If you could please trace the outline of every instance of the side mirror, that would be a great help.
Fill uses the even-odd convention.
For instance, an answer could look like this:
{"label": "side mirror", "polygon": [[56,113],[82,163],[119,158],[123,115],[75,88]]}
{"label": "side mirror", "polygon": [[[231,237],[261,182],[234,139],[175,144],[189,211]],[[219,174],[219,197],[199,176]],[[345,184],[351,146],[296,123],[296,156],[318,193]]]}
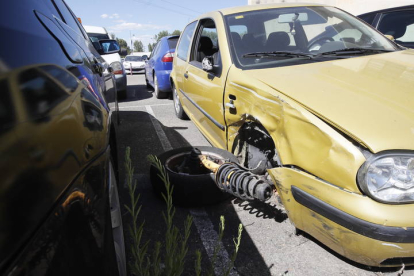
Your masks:
{"label": "side mirror", "polygon": [[203,58],[202,63],[202,69],[207,72],[213,72],[214,70],[214,60],[212,56],[207,56]]}
{"label": "side mirror", "polygon": [[121,48],[119,52],[119,53],[121,56],[125,56],[129,53],[127,53],[127,49],[123,48]]}
{"label": "side mirror", "polygon": [[120,52],[120,48],[118,43],[116,40],[104,39],[103,40],[99,40],[99,45],[100,43],[101,49],[100,54],[103,55],[108,54],[119,53]]}

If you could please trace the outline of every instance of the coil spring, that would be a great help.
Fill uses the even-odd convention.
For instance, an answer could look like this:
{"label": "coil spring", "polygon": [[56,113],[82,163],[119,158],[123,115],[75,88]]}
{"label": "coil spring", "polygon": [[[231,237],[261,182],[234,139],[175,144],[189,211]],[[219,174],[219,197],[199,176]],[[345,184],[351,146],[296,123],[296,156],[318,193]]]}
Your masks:
{"label": "coil spring", "polygon": [[216,173],[215,181],[217,186],[223,191],[231,194],[244,200],[250,200],[257,199],[263,201],[265,201],[271,197],[272,188],[268,183],[259,178],[259,176],[253,174],[246,169],[237,164],[233,163],[223,163],[219,168]]}

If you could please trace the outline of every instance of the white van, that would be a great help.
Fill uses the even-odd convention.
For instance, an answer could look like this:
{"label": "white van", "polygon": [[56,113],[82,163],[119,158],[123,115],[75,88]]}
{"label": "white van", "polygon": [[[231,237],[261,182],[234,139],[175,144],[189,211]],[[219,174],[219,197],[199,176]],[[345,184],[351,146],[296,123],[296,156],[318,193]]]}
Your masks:
{"label": "white van", "polygon": [[[115,75],[118,95],[121,99],[126,97],[127,82],[126,73],[120,57],[119,53],[113,53],[109,54],[101,55],[104,59],[113,69],[113,74]],[[87,33],[90,39],[95,47],[99,47],[99,40],[107,39],[111,39],[107,31],[104,27],[90,26],[83,26]]]}

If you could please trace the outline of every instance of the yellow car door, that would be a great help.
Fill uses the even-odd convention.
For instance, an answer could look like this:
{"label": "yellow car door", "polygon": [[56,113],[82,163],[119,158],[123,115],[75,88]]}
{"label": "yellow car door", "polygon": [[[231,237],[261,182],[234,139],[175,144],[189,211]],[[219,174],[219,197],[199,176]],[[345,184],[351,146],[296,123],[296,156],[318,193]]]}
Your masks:
{"label": "yellow car door", "polygon": [[[193,40],[192,47],[186,69],[183,75],[185,79],[184,93],[182,93],[182,100],[187,109],[187,113],[193,121],[206,137],[215,147],[226,148],[226,127],[224,118],[223,97],[226,79],[226,73],[230,65],[228,56],[228,52],[225,40],[223,23],[221,17],[212,17],[201,19]],[[206,58],[211,64],[211,70],[203,69],[203,59],[206,64]],[[222,36],[219,40],[220,34]]]}

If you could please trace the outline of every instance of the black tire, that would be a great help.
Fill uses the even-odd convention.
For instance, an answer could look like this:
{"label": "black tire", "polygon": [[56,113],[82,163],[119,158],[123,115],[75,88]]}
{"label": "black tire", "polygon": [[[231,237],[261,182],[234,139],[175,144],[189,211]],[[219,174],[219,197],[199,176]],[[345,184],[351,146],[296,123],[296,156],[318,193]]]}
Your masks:
{"label": "black tire", "polygon": [[181,104],[176,88],[174,84],[172,84],[172,92],[174,107],[175,113],[177,118],[184,120],[188,119],[188,117],[184,110]]}
{"label": "black tire", "polygon": [[159,90],[158,82],[157,77],[154,71],[154,94],[157,99],[162,99],[166,98],[166,93]]}
{"label": "black tire", "polygon": [[[183,159],[185,155],[190,153],[192,149],[197,148],[204,154],[212,155],[224,161],[237,162],[237,158],[234,155],[227,151],[212,147],[201,146],[199,147],[185,147],[165,152],[157,157],[158,158],[168,174],[170,182],[173,187],[173,192],[172,196],[174,205],[189,207],[215,204],[228,198],[232,195],[223,192],[217,187],[214,181],[214,173],[208,172],[202,174],[192,175],[175,172],[172,169],[174,163],[177,164]],[[151,165],[150,170],[150,176],[152,185],[155,193],[162,198],[162,194],[166,194],[166,190],[165,185],[158,175],[160,173],[157,168]]]}

